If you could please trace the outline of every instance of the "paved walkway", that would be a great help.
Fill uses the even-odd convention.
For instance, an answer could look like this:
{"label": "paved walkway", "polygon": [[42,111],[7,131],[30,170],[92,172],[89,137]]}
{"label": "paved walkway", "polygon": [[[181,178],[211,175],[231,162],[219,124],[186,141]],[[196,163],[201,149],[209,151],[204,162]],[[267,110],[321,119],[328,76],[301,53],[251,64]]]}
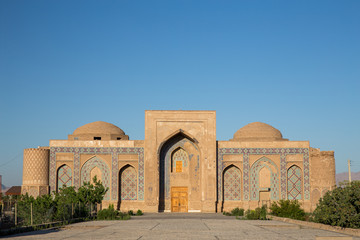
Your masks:
{"label": "paved walkway", "polygon": [[[38,231],[10,236],[7,238],[18,239],[104,239],[110,240],[115,239],[206,239],[268,239],[273,240],[284,239],[345,239],[350,236],[338,233],[316,229],[304,228],[297,225],[276,221],[238,220],[233,217],[229,217],[218,214],[190,213],[185,214],[163,213],[148,214],[141,216],[136,216],[127,221],[95,221],[78,223],[66,226],[62,228]],[[360,240],[360,238],[353,237],[353,239]],[[318,238],[320,237],[330,237],[328,238]]]}

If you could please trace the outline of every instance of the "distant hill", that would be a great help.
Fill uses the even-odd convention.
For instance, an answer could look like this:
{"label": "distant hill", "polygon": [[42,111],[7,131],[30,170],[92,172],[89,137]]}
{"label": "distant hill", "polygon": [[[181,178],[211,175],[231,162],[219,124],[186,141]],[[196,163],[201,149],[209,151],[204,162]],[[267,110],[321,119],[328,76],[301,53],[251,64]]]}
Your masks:
{"label": "distant hill", "polygon": [[4,192],[9,188],[5,186],[6,185],[1,184],[2,186],[2,192]]}
{"label": "distant hill", "polygon": [[[340,173],[336,174],[336,183],[338,186],[338,183],[343,181],[348,180],[348,172],[342,172],[344,173]],[[351,175],[352,180],[359,180],[360,182],[360,171],[358,172],[352,172]]]}

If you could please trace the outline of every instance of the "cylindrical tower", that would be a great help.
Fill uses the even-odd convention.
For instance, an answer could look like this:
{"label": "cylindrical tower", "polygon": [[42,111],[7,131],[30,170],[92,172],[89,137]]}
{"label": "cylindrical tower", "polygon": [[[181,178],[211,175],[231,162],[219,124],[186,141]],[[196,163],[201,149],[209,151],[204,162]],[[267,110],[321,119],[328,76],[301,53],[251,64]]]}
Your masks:
{"label": "cylindrical tower", "polygon": [[23,177],[22,192],[23,194],[27,193],[32,196],[36,197],[48,193],[49,189],[49,158],[50,150],[47,148],[31,148],[27,149],[24,149],[23,166]]}

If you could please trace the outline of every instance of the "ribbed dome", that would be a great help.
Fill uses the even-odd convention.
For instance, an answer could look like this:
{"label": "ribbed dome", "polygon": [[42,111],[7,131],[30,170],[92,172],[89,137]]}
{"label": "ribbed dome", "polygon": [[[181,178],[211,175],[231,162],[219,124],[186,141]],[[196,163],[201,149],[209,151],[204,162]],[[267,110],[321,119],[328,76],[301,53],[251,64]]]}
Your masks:
{"label": "ribbed dome", "polygon": [[283,139],[281,132],[277,129],[265,123],[259,122],[253,122],[239,129],[234,135],[233,139],[230,140],[235,141],[278,141],[285,140],[287,139]]}
{"label": "ribbed dome", "polygon": [[113,124],[101,121],[97,121],[95,122],[89,123],[82,126],[76,129],[73,133],[73,135],[92,134],[108,134],[125,135],[125,132],[121,129]]}

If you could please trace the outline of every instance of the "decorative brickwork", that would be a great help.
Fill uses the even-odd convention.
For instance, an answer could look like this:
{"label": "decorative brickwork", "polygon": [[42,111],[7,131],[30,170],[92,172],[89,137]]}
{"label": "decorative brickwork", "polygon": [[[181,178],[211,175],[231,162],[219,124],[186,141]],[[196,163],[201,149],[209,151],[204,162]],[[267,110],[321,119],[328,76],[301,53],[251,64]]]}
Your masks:
{"label": "decorative brickwork", "polygon": [[[270,199],[273,200],[278,200],[279,198],[278,194],[279,188],[278,172],[277,167],[271,160],[266,158],[267,157],[262,157],[253,164],[250,171],[251,173],[251,200],[259,200],[259,191],[262,190],[269,190],[267,189],[262,189],[259,185],[260,176],[259,172],[264,168],[267,168],[270,172],[271,173],[270,178],[270,193],[271,191]],[[273,169],[274,167],[275,171]]]}
{"label": "decorative brickwork", "polygon": [[57,188],[58,191],[59,189],[60,188],[64,187],[72,186],[72,172],[71,168],[67,165],[62,165],[58,170]]}
{"label": "decorative brickwork", "polygon": [[280,161],[281,159],[280,168],[280,180],[281,186],[280,191],[282,199],[285,199],[287,194],[286,183],[287,179],[286,172],[286,155],[293,154],[303,154],[303,167],[304,165],[303,174],[303,179],[304,199],[309,201],[310,197],[310,182],[309,159],[309,148],[218,148],[218,183],[217,181],[218,188],[218,199],[222,201],[222,190],[223,192],[222,183],[222,173],[224,169],[223,159],[223,155],[230,154],[238,155],[243,154],[243,200],[247,201],[250,200],[250,174],[249,155],[280,155]]}
{"label": "decorative brickwork", "polygon": [[80,154],[112,154],[111,179],[111,200],[118,200],[118,161],[116,155],[121,154],[138,154],[139,158],[138,163],[138,200],[144,200],[144,148],[128,148],[96,147],[51,147],[50,150],[50,191],[56,189],[56,153],[74,153],[74,166],[73,173],[74,185],[77,189],[80,185]]}
{"label": "decorative brickwork", "polygon": [[287,196],[289,200],[301,200],[302,198],[302,187],[301,170],[299,167],[294,165],[295,166],[290,167],[287,172],[287,182],[288,188],[287,186],[288,192]]}
{"label": "decorative brickwork", "polygon": [[227,201],[240,201],[241,199],[241,175],[240,171],[237,167],[233,166],[230,166],[225,170],[224,175],[224,200]]}
{"label": "decorative brickwork", "polygon": [[49,185],[49,178],[48,180],[49,173],[49,150],[40,148],[32,148],[24,150],[23,171],[23,185],[29,185],[27,186],[36,185]]}
{"label": "decorative brickwork", "polygon": [[137,200],[137,177],[136,170],[131,166],[127,166],[121,173],[121,200]]}
{"label": "decorative brickwork", "polygon": [[[182,172],[183,167],[186,166],[187,166],[188,158],[188,153],[184,150],[182,148],[178,148],[173,154],[172,159],[172,172],[178,172],[177,169],[178,168],[179,170],[179,165],[177,164],[181,164],[181,171],[179,172]],[[182,163],[177,163],[180,162]]]}
{"label": "decorative brickwork", "polygon": [[[110,172],[109,168],[105,162],[99,158],[98,157],[94,157],[85,162],[81,169],[81,182],[89,182],[91,181],[90,177],[90,173],[93,168],[98,167],[101,171],[102,174],[101,181],[105,188],[110,187],[110,183],[109,185],[110,179]],[[105,200],[110,200],[110,195],[108,191],[104,197]]]}

